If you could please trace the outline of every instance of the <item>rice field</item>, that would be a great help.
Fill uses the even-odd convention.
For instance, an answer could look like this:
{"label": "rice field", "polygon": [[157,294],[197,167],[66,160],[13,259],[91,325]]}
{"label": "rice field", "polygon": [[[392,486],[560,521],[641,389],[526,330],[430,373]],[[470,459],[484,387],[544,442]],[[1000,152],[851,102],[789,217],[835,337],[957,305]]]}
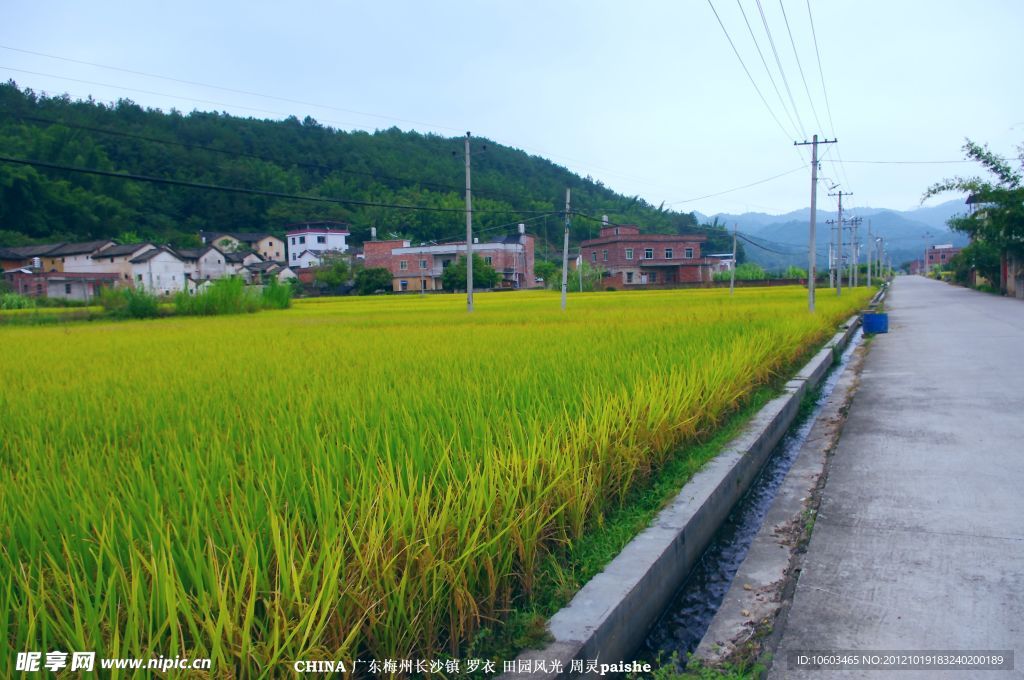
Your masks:
{"label": "rice field", "polygon": [[[568,314],[552,292],[478,294],[472,316],[459,296],[410,296],[298,301],[292,309],[243,316],[0,328],[0,612],[0,637],[10,650],[90,650],[101,656],[211,656],[215,677],[277,676],[298,659],[431,658],[457,651],[481,626],[531,594],[538,561],[580,536],[668,459],[716,429],[750,391],[776,378],[867,300],[867,289],[819,295],[817,314],[806,313],[806,291],[798,288],[711,290],[598,293],[571,296]],[[13,652],[0,659],[0,676],[12,675]]]}

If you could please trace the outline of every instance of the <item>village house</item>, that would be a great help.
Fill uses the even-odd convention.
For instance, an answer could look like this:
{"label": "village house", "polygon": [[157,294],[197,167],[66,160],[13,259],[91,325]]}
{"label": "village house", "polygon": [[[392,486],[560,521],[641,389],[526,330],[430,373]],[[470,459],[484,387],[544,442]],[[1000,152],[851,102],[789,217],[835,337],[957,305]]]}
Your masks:
{"label": "village house", "polygon": [[131,260],[132,272],[132,278],[136,287],[156,295],[166,296],[185,290],[190,290],[189,279],[186,275],[186,264],[174,251],[165,247],[158,247],[144,252]]}
{"label": "village house", "polygon": [[350,234],[347,223],[333,221],[321,221],[290,225],[286,235],[288,258],[288,266],[294,268],[306,268],[320,266],[325,260],[342,256],[348,251],[347,238]]}
{"label": "village house", "polygon": [[946,266],[962,249],[949,244],[929,246],[925,253],[926,259],[926,270],[929,271],[935,266]]}
{"label": "village house", "polygon": [[157,248],[151,243],[143,243],[140,244],[112,245],[92,254],[87,261],[76,262],[65,265],[64,272],[97,273],[112,273],[116,275],[116,279],[120,285],[129,285],[132,280],[132,269],[131,260],[145,252]]}
{"label": "village house", "polygon": [[[413,246],[408,240],[366,241],[363,250],[365,266],[369,268],[380,267],[388,269],[393,275],[392,289],[397,292],[442,290],[442,277],[444,269],[466,254],[467,249],[465,241]],[[495,269],[501,277],[499,286],[503,288],[530,288],[536,286],[534,274],[534,237],[525,233],[523,225],[519,225],[519,233],[500,240],[473,244],[473,253]]]}
{"label": "village house", "polygon": [[288,266],[282,263],[270,261],[261,261],[246,265],[247,275],[247,281],[254,284],[267,283],[270,278],[275,278],[282,283],[288,280],[297,278],[295,272]]}
{"label": "village house", "polygon": [[[228,261],[226,254],[214,246],[207,246],[196,249],[186,249],[180,248],[174,249],[175,254],[184,262],[186,276],[192,281],[197,283],[205,281],[215,280],[236,274],[235,269]],[[248,252],[255,259],[259,259],[256,255]]]}
{"label": "village house", "polygon": [[681,283],[709,282],[720,266],[719,260],[701,256],[701,245],[707,238],[701,235],[678,235],[642,234],[636,225],[606,225],[601,228],[598,238],[583,241],[580,246],[582,257],[592,266],[604,272],[603,286],[612,287],[620,285],[626,287]]}
{"label": "village house", "polygon": [[270,234],[263,232],[214,232],[204,231],[199,233],[203,244],[216,246],[223,252],[238,252],[248,250],[255,252],[263,259],[281,262],[286,262],[286,250],[285,243],[280,239]]}

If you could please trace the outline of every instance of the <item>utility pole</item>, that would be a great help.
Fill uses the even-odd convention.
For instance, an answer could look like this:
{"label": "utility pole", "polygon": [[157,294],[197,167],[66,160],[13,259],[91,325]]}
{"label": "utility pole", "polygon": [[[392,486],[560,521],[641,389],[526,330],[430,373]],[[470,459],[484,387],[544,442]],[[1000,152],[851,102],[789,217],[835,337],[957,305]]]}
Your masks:
{"label": "utility pole", "polygon": [[874,242],[871,227],[871,221],[869,218],[868,223],[867,254],[867,286],[871,288],[871,280],[872,260],[873,254],[872,250]]}
{"label": "utility pole", "polygon": [[567,307],[567,286],[568,264],[568,255],[570,224],[570,188],[566,188],[566,193],[565,216],[565,225],[563,247],[561,294],[561,305],[563,312]]}
{"label": "utility pole", "polygon": [[851,247],[853,260],[852,279],[852,286],[856,288],[858,286],[859,272],[859,256],[860,246],[858,234],[858,228],[863,219],[859,217],[856,217],[850,220],[852,227],[852,238]]}
{"label": "utility pole", "polygon": [[467,311],[472,313],[474,308],[473,295],[473,258],[472,225],[471,178],[470,132],[467,131],[465,141],[465,164],[466,186],[465,200],[466,210],[466,274],[467,296]]}
{"label": "utility pole", "polygon": [[[735,275],[737,263],[736,261],[737,255],[737,224],[734,223],[733,245],[732,254],[732,261],[730,281],[730,295],[733,295],[734,291]],[[810,304],[811,306],[811,311],[813,311],[813,291]]]}
{"label": "utility pole", "polygon": [[837,264],[836,269],[837,275],[836,284],[837,296],[841,296],[842,284],[843,250],[842,205],[842,198],[844,194],[848,196],[852,195],[852,193],[840,191],[836,194],[828,194],[834,196],[838,195],[838,218],[836,221],[838,234],[837,253]]}
{"label": "utility pole", "polygon": [[[834,267],[835,263],[834,256],[834,235],[830,237],[828,249],[829,286],[831,288],[835,288],[835,280]],[[830,231],[834,232],[834,229]]]}
{"label": "utility pole", "polygon": [[815,311],[816,250],[815,236],[816,232],[816,197],[818,162],[818,144],[836,143],[836,139],[819,141],[816,133],[810,142],[805,141],[801,143],[794,142],[794,145],[812,145],[812,166],[809,234],[808,257],[808,304],[810,313]]}

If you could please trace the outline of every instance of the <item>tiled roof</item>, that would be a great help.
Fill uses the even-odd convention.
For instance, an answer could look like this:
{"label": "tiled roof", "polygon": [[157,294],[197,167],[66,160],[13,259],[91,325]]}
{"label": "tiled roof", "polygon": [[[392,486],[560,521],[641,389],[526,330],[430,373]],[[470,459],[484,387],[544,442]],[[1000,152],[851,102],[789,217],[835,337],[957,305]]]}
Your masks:
{"label": "tiled roof", "polygon": [[111,239],[86,242],[74,243],[66,243],[51,251],[46,253],[47,256],[54,257],[92,253],[107,245],[112,243]]}
{"label": "tiled roof", "polygon": [[153,245],[148,243],[135,244],[115,245],[103,249],[98,252],[91,256],[95,258],[102,257],[113,257],[130,255],[145,247]]}

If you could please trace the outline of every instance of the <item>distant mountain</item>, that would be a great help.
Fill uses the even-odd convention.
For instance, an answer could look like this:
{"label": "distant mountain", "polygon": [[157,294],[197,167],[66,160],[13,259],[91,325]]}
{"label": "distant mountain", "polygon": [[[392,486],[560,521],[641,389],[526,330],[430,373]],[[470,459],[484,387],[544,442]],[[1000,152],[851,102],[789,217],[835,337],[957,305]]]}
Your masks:
{"label": "distant mountain", "polygon": [[[872,235],[883,237],[895,265],[920,257],[928,244],[951,243],[958,246],[967,245],[966,236],[948,230],[944,222],[953,215],[964,212],[963,200],[954,200],[935,206],[906,211],[858,207],[848,212],[844,210],[844,217],[857,216],[863,220],[857,232],[863,254],[867,247],[867,232],[870,221]],[[782,269],[791,264],[807,268],[807,254],[809,209],[802,209],[781,215],[767,215],[763,213],[747,213],[740,215],[719,214],[712,217],[730,228],[735,223],[748,240],[746,250],[748,257],[768,269]],[[826,266],[831,226],[826,222],[836,219],[837,213],[830,211],[818,211],[816,241],[819,268]],[[848,255],[851,232],[847,230],[844,237]],[[699,214],[697,219],[706,219]]]}

